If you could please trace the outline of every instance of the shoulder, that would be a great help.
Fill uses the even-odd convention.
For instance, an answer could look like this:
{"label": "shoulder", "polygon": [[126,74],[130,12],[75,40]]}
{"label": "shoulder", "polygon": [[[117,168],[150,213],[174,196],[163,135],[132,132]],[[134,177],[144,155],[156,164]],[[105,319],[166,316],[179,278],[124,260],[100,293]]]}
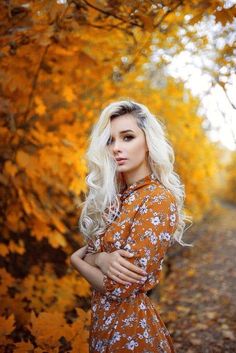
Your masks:
{"label": "shoulder", "polygon": [[167,224],[171,227],[176,226],[178,221],[178,212],[177,203],[175,197],[171,191],[158,182],[156,184],[152,182],[152,186],[155,185],[156,187],[152,187],[152,191],[147,186],[144,191],[144,196],[142,202],[139,206],[135,217],[140,217],[141,215],[145,219],[154,220],[155,223],[156,217],[162,221],[168,220]]}
{"label": "shoulder", "polygon": [[162,214],[162,217],[172,217],[177,219],[178,215],[178,211],[177,204],[175,197],[171,191],[167,188],[157,181],[158,182],[153,182],[149,185],[144,188],[143,193],[142,202],[140,202],[136,215],[137,216],[140,214],[151,214],[153,215]]}
{"label": "shoulder", "polygon": [[157,210],[164,209],[168,210],[176,208],[175,199],[171,192],[157,180],[154,180],[135,191],[134,191],[125,199],[123,203],[122,212],[126,214],[131,211],[133,215],[140,210],[143,206],[148,209]]}
{"label": "shoulder", "polygon": [[162,184],[158,181],[153,180],[149,185],[147,185],[143,188],[140,196],[142,196],[143,202],[148,202],[146,201],[160,203],[164,201],[169,202],[176,202],[175,198],[172,192]]}

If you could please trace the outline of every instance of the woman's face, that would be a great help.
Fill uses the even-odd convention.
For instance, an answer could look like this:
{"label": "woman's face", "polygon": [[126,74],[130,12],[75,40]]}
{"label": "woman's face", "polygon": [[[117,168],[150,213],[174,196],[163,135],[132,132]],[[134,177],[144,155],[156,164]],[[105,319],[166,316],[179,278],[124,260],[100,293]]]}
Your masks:
{"label": "woman's face", "polygon": [[[136,179],[140,177],[141,178],[149,173],[150,169],[148,165],[147,156],[148,147],[147,146],[144,132],[138,127],[136,120],[131,114],[126,114],[119,117],[114,118],[111,122],[111,133],[110,137],[108,141],[108,148],[112,156],[116,160],[117,166],[117,170],[123,173],[127,176],[130,181]],[[123,160],[119,161],[119,158],[123,158]]]}

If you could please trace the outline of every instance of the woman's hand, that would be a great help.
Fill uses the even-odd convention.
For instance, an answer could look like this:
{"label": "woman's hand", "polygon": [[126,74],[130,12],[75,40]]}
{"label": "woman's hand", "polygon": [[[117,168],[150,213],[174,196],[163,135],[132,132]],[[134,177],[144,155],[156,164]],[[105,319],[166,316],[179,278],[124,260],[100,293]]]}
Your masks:
{"label": "woman's hand", "polygon": [[88,245],[85,245],[85,246],[79,249],[72,254],[71,257],[73,256],[74,257],[78,256],[78,258],[79,256],[82,260],[85,255],[86,254]]}
{"label": "woman's hand", "polygon": [[[141,282],[139,281],[143,278],[148,274],[145,271],[129,262],[121,256],[129,257],[129,258],[133,256],[127,251],[121,249],[115,251],[111,253],[102,252],[99,256],[97,263],[103,273],[110,277],[112,279],[122,284],[126,284],[131,282],[134,283]],[[144,281],[147,279],[145,277]]]}

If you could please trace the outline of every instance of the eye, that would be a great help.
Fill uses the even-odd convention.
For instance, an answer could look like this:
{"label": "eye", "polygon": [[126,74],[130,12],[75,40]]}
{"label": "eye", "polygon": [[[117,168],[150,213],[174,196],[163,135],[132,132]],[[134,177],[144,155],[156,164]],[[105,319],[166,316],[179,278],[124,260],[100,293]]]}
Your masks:
{"label": "eye", "polygon": [[125,138],[123,139],[128,138],[128,140],[130,140],[134,138],[132,135],[127,135],[124,137]]}
{"label": "eye", "polygon": [[[129,141],[133,139],[135,137],[131,135],[126,135],[125,137],[124,135],[124,140],[126,141],[125,139],[129,139],[127,141]],[[109,145],[113,143],[113,138],[110,137],[107,142],[107,145]]]}

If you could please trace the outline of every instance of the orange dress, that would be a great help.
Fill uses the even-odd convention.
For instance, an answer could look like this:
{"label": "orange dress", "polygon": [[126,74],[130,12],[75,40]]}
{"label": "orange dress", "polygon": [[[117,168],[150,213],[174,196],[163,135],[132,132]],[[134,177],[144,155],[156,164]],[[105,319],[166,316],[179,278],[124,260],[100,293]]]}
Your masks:
{"label": "orange dress", "polygon": [[126,260],[143,269],[148,273],[146,282],[142,283],[121,284],[105,275],[103,282],[105,293],[92,288],[91,309],[91,324],[89,338],[89,353],[123,353],[127,352],[148,353],[171,353],[175,352],[172,340],[168,331],[146,292],[156,286],[159,281],[163,261],[166,251],[173,241],[173,234],[177,227],[178,217],[176,203],[173,194],[158,181],[152,173],[129,186],[120,196],[121,205],[118,217],[111,224],[103,235],[97,238],[94,244],[90,240],[88,244],[87,253],[92,253],[104,251],[109,253],[121,249],[134,253],[132,258],[125,257]]}

